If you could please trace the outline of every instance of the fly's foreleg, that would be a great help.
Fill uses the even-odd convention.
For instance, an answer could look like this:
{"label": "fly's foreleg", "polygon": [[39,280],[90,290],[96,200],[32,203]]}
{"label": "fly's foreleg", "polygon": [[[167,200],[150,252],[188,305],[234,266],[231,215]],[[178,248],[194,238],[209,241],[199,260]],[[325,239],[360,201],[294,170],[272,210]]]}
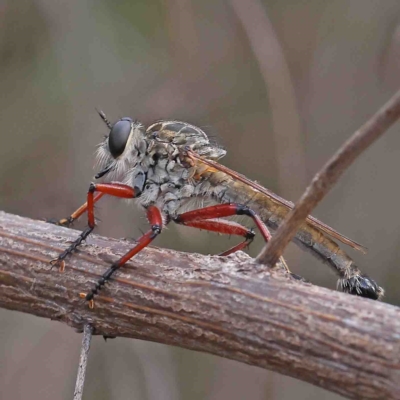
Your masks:
{"label": "fly's foreleg", "polygon": [[[225,234],[230,234],[239,235],[245,237],[245,241],[220,254],[221,255],[229,255],[236,251],[241,250],[248,245],[250,241],[254,239],[254,232],[245,228],[238,224],[231,224],[227,221],[214,221],[215,218],[223,218],[238,215],[245,215],[251,217],[267,243],[271,239],[271,235],[268,229],[261,219],[253,210],[246,206],[240,204],[231,203],[227,204],[220,204],[199,209],[187,212],[179,215],[173,219],[175,223]],[[281,261],[287,270],[289,270],[282,256]]]}
{"label": "fly's foreleg", "polygon": [[63,220],[60,220],[60,225],[68,226],[76,219],[87,211],[88,215],[88,226],[70,246],[56,258],[51,261],[51,265],[58,265],[61,272],[65,269],[65,258],[70,254],[77,249],[80,244],[88,237],[95,227],[94,204],[105,194],[121,198],[135,198],[135,191],[132,187],[118,183],[98,184],[91,183],[87,195],[87,202],[79,208],[69,217]]}
{"label": "fly's foreleg", "polygon": [[93,309],[94,305],[93,298],[118,269],[128,262],[132,257],[138,253],[144,248],[148,246],[161,232],[163,222],[160,210],[154,206],[147,207],[147,215],[151,228],[151,229],[137,240],[137,244],[128,252],[117,261],[113,263],[110,267],[101,277],[89,293],[80,293],[80,296],[89,302],[89,307]]}
{"label": "fly's foreleg", "polygon": [[[86,202],[81,206],[69,216],[65,218],[63,218],[59,220],[47,220],[47,222],[53,223],[57,225],[66,227],[70,227],[73,223],[76,220],[87,211],[88,207],[88,202]],[[93,204],[95,204],[102,197],[103,197],[105,193],[97,192],[93,197]]]}

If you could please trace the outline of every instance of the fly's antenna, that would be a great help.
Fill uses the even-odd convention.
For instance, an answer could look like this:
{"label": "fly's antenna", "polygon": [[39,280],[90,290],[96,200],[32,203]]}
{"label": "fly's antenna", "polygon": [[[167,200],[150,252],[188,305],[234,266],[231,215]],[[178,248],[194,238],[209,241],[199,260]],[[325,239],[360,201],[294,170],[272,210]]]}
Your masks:
{"label": "fly's antenna", "polygon": [[96,110],[103,121],[111,131],[112,128],[112,125],[110,121],[107,118],[104,112],[103,111],[96,108]]}

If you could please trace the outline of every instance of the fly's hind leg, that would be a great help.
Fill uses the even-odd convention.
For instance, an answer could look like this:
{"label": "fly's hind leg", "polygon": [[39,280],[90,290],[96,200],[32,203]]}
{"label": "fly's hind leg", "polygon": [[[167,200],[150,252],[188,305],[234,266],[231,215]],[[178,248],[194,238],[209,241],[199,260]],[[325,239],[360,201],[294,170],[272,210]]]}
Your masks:
{"label": "fly's hind leg", "polygon": [[88,225],[71,245],[55,259],[51,260],[51,264],[59,266],[61,273],[65,268],[65,258],[79,247],[84,240],[88,237],[95,227],[94,204],[105,194],[121,198],[134,198],[136,194],[134,189],[132,187],[118,183],[98,184],[91,183],[87,195],[87,202],[80,207],[69,217],[59,221],[59,225],[68,226],[75,220],[85,212],[87,211],[88,215]]}
{"label": "fly's hind leg", "polygon": [[[219,255],[228,255],[244,248],[254,239],[254,232],[238,224],[234,224],[229,221],[220,221],[215,219],[238,215],[246,215],[252,218],[267,243],[271,239],[271,235],[267,227],[256,213],[251,209],[244,205],[232,203],[220,204],[186,212],[175,217],[173,221],[179,224],[224,234],[232,234],[245,237],[244,241]],[[287,271],[290,271],[282,256],[280,260]]]}
{"label": "fly's hind leg", "polygon": [[250,245],[256,235],[254,231],[234,222],[225,220],[212,219],[202,220],[197,219],[192,221],[187,220],[184,222],[179,221],[180,218],[186,219],[186,213],[178,216],[174,221],[179,224],[204,230],[214,232],[221,234],[234,235],[240,236],[244,238],[244,240],[238,244],[231,248],[219,254],[221,256],[226,256],[238,251],[242,250],[246,247]]}

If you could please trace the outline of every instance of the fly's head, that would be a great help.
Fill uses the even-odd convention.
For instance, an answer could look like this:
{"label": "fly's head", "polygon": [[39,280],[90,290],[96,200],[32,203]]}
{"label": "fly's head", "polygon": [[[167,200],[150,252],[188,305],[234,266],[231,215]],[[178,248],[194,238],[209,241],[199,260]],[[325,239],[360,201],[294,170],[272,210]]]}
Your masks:
{"label": "fly's head", "polygon": [[100,178],[107,174],[107,177],[122,181],[127,172],[136,166],[142,160],[145,155],[146,150],[145,131],[144,126],[139,122],[127,117],[122,118],[113,124],[108,120],[103,112],[99,111],[100,116],[110,130],[109,133],[98,147],[97,154],[98,164],[101,169],[99,173],[95,176],[96,179]]}

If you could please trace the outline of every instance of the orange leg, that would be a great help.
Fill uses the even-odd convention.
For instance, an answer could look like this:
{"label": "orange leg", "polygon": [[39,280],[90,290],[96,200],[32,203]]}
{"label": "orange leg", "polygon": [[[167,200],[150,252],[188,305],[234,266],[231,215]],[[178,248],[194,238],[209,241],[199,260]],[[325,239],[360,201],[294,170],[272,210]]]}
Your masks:
{"label": "orange leg", "polygon": [[[116,182],[112,182],[107,184],[90,184],[96,187],[92,202],[94,204],[99,200],[106,194],[118,197],[125,198],[132,198],[137,197],[137,193],[133,191],[133,197],[132,194],[132,188],[126,185]],[[59,221],[49,220],[48,222],[54,223],[57,225],[69,227],[72,223],[85,213],[88,209],[88,200],[68,217],[58,220]],[[120,196],[121,192],[126,191],[126,193],[121,195]],[[109,191],[113,193],[109,193]],[[89,198],[89,192],[88,195]]]}
{"label": "orange leg", "polygon": [[121,198],[132,198],[136,197],[135,191],[132,187],[118,183],[98,184],[91,183],[87,195],[87,202],[75,211],[69,218],[60,221],[60,224],[65,225],[69,225],[82,214],[87,211],[88,215],[88,225],[74,242],[62,253],[55,259],[51,261],[51,265],[59,265],[61,273],[65,267],[65,258],[75,250],[88,237],[95,227],[94,204],[105,194]]}
{"label": "orange leg", "polygon": [[[67,218],[60,219],[60,220],[55,223],[58,225],[64,226],[68,227],[76,220],[87,211],[88,207],[88,203],[86,202],[81,206]],[[93,204],[95,204],[100,198],[104,196],[104,193],[99,192],[94,195],[93,200]]]}

